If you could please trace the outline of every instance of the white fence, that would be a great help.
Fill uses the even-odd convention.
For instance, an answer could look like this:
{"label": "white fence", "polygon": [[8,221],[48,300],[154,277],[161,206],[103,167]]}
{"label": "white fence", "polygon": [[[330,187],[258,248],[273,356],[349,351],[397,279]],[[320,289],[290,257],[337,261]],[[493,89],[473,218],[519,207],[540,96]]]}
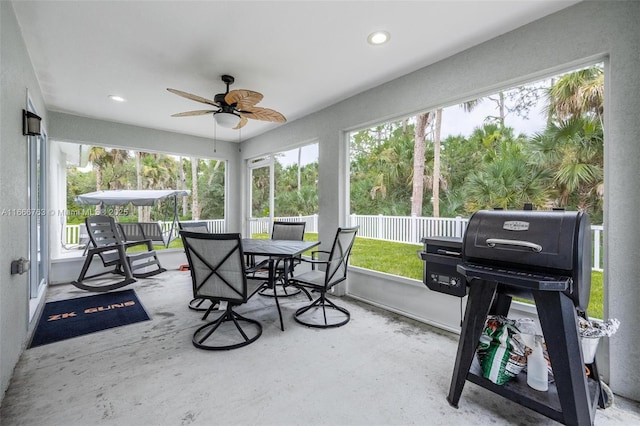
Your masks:
{"label": "white fence", "polygon": [[[225,233],[225,223],[224,219],[207,220],[203,219],[201,220],[189,220],[181,221],[181,223],[190,223],[194,222],[201,223],[206,223],[208,231],[211,233]],[[163,232],[168,234],[171,230],[173,222],[169,221],[159,221],[159,223]],[[173,233],[172,237],[177,237],[179,229],[177,225],[174,225]]]}
{"label": "white fence", "polygon": [[[421,239],[425,237],[462,237],[469,220],[461,217],[451,218],[419,217],[371,215],[350,215],[351,226],[359,225],[359,237],[414,244],[421,244]],[[603,225],[591,225],[592,239],[592,270],[603,272]],[[309,215],[307,216],[277,217],[276,220],[281,221],[295,222],[304,221],[306,225],[305,232],[318,233],[318,215]],[[270,233],[271,225],[269,218],[250,218],[250,234]],[[78,244],[81,238],[81,225],[65,225],[66,244]],[[217,233],[225,232],[225,224],[223,218],[214,220],[200,220],[194,222],[206,222],[210,232]],[[164,232],[169,232],[171,228],[171,222],[159,222]],[[179,230],[174,229],[175,236]]]}
{"label": "white fence", "polygon": [[[318,233],[318,214],[313,215],[284,217],[275,217],[274,221],[291,222],[305,222],[305,232],[312,233]],[[252,234],[271,234],[271,224],[269,218],[265,217],[266,218],[249,218],[251,236]]]}
{"label": "white fence", "polygon": [[420,244],[422,238],[427,237],[439,236],[448,237],[462,237],[467,226],[468,220],[460,217],[451,218],[418,217],[371,215],[351,215],[351,226],[360,225],[358,236],[384,240],[410,243],[415,244]]}

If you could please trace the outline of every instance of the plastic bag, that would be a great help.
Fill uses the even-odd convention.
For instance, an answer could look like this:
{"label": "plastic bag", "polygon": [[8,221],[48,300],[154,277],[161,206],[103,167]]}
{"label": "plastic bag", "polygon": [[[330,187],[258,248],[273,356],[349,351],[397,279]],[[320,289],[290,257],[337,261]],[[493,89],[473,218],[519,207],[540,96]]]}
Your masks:
{"label": "plastic bag", "polygon": [[519,331],[516,325],[516,321],[500,316],[488,316],[479,344],[477,352],[484,377],[496,384],[501,385],[505,383],[520,373],[526,364],[525,347],[519,336]]}
{"label": "plastic bag", "polygon": [[579,328],[580,336],[590,338],[609,337],[616,333],[620,324],[619,320],[615,319],[610,319],[606,321],[589,320],[579,317]]}

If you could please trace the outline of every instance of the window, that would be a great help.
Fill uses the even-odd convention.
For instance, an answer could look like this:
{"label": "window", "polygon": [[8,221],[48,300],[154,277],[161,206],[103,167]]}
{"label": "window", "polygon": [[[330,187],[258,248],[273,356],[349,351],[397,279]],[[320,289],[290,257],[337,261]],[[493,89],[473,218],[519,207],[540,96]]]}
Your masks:
{"label": "window", "polygon": [[[146,222],[155,221],[166,222],[166,231],[170,229],[176,211],[180,220],[205,220],[210,222],[208,227],[216,232],[225,232],[226,192],[227,168],[226,161],[214,159],[189,157],[96,146],[83,145],[81,149],[87,155],[81,155],[83,167],[78,164],[69,165],[67,169],[67,181],[66,228],[63,246],[71,247],[79,243],[79,229],[85,218],[100,211],[98,206],[79,205],[74,201],[77,195],[98,190],[139,189],[186,189],[191,191],[191,196],[179,198],[176,207],[171,197],[159,201],[152,206],[136,207],[129,205],[111,209],[108,214],[118,216],[118,220],[124,222]],[[177,239],[170,247],[181,243]]]}
{"label": "window", "polygon": [[[521,209],[526,202],[538,209],[562,208],[588,212],[593,226],[594,241],[592,299],[597,306],[589,306],[591,316],[602,317],[602,298],[595,297],[602,280],[601,226],[603,214],[603,107],[604,65],[600,63],[520,86],[510,88],[456,105],[439,108],[350,133],[350,204],[352,224],[360,224],[359,237],[373,239],[359,243],[372,245],[359,258],[356,245],[352,259],[353,265],[422,280],[422,262],[415,255],[423,236],[462,236],[465,220],[475,211],[488,208]],[[381,241],[403,245],[392,249],[377,247]],[[381,261],[381,257],[399,254],[408,259]],[[378,253],[369,260],[365,253]]]}

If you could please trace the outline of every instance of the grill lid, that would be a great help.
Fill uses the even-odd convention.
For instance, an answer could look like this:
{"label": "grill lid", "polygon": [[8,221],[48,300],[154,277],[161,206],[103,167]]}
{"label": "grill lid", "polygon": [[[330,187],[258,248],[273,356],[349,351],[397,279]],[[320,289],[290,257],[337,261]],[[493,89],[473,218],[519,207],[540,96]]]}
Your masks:
{"label": "grill lid", "polygon": [[475,278],[494,281],[522,288],[556,291],[563,291],[572,298],[574,305],[585,311],[589,302],[591,273],[591,239],[588,216],[581,212],[557,211],[478,211],[469,220],[463,243],[463,261],[462,270],[467,278]]}
{"label": "grill lid", "polygon": [[470,219],[464,241],[464,260],[470,262],[500,264],[529,269],[552,269],[560,271],[571,271],[574,266],[574,257],[577,241],[576,235],[581,214],[577,212],[555,211],[478,211]]}

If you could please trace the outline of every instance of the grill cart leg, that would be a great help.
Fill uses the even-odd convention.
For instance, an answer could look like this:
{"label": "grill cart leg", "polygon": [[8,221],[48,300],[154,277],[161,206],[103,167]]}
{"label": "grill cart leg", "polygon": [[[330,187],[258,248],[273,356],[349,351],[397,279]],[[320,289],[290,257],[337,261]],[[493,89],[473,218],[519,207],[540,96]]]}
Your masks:
{"label": "grill cart leg", "polygon": [[578,333],[576,308],[570,298],[562,292],[550,291],[533,291],[534,297],[552,368],[565,424],[578,425],[592,424],[594,407],[590,398],[585,367],[581,358],[570,355],[581,353],[580,341]]}
{"label": "grill cart leg", "polygon": [[457,408],[460,397],[469,371],[476,352],[477,346],[498,285],[496,282],[486,282],[478,280],[470,281],[470,286],[466,309],[460,337],[450,389],[447,399],[450,405]]}

